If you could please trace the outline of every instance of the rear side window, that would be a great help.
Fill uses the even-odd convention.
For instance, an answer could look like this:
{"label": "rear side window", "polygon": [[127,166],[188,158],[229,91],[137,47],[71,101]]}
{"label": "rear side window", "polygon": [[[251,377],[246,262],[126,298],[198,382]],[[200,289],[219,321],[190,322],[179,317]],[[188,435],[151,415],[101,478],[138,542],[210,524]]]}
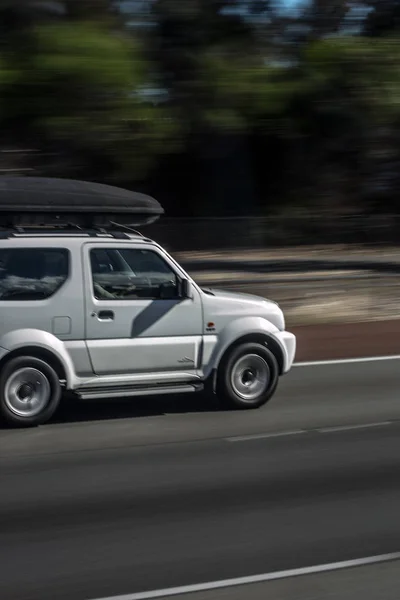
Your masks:
{"label": "rear side window", "polygon": [[69,277],[69,253],[67,249],[61,248],[11,248],[9,249],[0,249],[0,301],[21,301],[44,300],[55,294]]}

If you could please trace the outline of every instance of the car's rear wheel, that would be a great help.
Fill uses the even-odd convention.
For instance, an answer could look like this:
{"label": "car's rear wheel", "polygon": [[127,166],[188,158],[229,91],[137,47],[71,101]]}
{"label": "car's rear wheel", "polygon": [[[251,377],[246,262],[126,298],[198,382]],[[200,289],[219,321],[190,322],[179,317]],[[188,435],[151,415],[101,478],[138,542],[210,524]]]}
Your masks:
{"label": "car's rear wheel", "polygon": [[43,360],[29,356],[20,356],[12,359],[6,363],[0,374],[0,415],[7,423],[15,426],[26,427],[39,425],[49,420],[57,408],[61,398],[61,388],[59,378],[53,368]]}
{"label": "car's rear wheel", "polygon": [[232,408],[247,409],[260,407],[270,399],[275,391],[279,377],[279,370],[277,361],[273,353],[260,343],[246,343],[233,348],[224,358],[219,367],[217,375],[217,394],[225,406]]}

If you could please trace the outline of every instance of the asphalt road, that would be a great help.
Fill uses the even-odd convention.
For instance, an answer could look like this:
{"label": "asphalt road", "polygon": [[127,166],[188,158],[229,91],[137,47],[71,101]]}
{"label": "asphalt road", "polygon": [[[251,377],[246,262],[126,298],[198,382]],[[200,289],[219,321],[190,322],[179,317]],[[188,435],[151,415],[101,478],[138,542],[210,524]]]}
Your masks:
{"label": "asphalt road", "polygon": [[[146,401],[140,404],[123,403],[64,408],[57,422],[32,431],[0,431],[0,598],[7,600],[87,600],[300,567],[400,551],[400,486],[399,469],[400,401],[400,372],[398,360],[365,363],[295,368],[281,383],[278,395],[263,409],[246,413],[222,413],[192,397],[169,400]],[[299,579],[286,583],[286,593],[270,597],[295,598]],[[400,593],[400,580],[392,568],[392,583]],[[225,591],[211,598],[231,597]],[[236,588],[231,598],[240,597]]]}

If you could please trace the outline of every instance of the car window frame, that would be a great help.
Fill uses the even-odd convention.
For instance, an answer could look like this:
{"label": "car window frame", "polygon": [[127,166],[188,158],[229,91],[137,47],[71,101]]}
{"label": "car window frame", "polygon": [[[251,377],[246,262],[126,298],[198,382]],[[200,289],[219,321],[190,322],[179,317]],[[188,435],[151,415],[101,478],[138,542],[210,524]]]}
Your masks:
{"label": "car window frame", "polygon": [[12,303],[13,302],[20,302],[27,303],[31,302],[35,303],[46,302],[56,296],[71,279],[72,271],[72,258],[71,251],[68,247],[62,246],[44,245],[46,246],[21,246],[1,247],[0,252],[3,251],[11,253],[14,251],[24,251],[31,252],[34,250],[45,251],[54,250],[63,251],[67,258],[67,275],[63,282],[48,296],[45,298],[31,299],[33,298],[0,298],[0,302]]}
{"label": "car window frame", "polygon": [[[153,249],[147,248],[134,248],[126,246],[119,246],[115,245],[105,246],[96,245],[89,248],[88,251],[88,262],[90,277],[90,283],[92,298],[97,302],[122,302],[153,301],[174,301],[179,300],[179,283],[182,279],[177,272],[166,259]],[[132,297],[124,298],[98,298],[95,293],[94,283],[91,259],[91,252],[98,250],[114,251],[122,253],[126,250],[135,251],[139,252],[144,250],[157,256],[161,260],[176,279],[176,296],[169,298],[162,298],[155,296]],[[135,273],[130,265],[127,265],[132,269],[132,273]],[[123,260],[127,263],[126,259]]]}

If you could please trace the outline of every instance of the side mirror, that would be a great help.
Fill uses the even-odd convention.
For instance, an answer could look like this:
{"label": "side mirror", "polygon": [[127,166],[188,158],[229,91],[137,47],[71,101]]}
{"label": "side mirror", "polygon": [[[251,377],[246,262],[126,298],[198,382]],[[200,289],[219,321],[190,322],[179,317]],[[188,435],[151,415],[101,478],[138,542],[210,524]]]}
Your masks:
{"label": "side mirror", "polygon": [[187,279],[182,279],[180,283],[180,294],[181,298],[190,298],[191,296],[191,285],[189,280]]}
{"label": "side mirror", "polygon": [[176,299],[177,297],[178,291],[175,283],[175,286],[172,281],[168,284],[169,283],[162,283],[159,288],[159,299],[166,299],[164,300],[172,299]]}

